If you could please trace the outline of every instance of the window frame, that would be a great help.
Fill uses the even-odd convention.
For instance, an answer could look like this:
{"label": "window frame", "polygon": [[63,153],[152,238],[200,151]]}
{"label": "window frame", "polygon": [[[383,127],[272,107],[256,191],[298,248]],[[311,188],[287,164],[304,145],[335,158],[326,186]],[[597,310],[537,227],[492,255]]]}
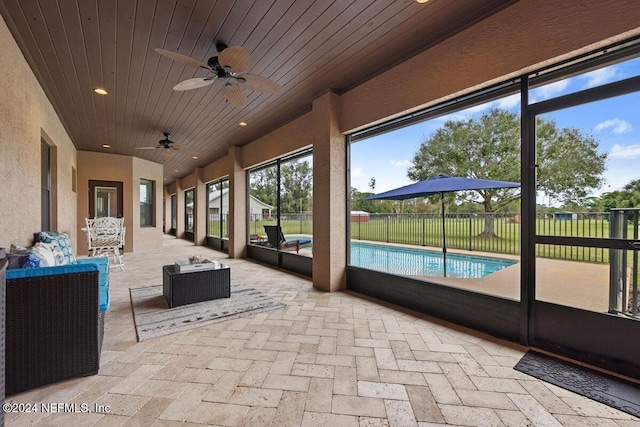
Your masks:
{"label": "window frame", "polygon": [[[140,178],[140,192],[139,196],[140,210],[140,228],[151,228],[156,226],[156,218],[155,211],[156,203],[155,190],[156,184],[154,180],[144,178]],[[151,201],[143,201],[142,197],[143,193],[142,188],[144,186],[146,190],[145,192],[147,197],[150,197]],[[145,215],[146,212],[149,216],[148,219]],[[150,219],[150,223],[146,222]]]}

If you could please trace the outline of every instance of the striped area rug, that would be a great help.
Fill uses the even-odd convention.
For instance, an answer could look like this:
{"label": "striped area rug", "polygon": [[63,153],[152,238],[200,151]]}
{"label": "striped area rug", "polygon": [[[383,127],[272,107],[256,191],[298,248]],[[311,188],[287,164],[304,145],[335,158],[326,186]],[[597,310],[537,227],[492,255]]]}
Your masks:
{"label": "striped area rug", "polygon": [[230,290],[230,298],[224,298],[169,308],[162,292],[162,285],[134,288],[130,288],[130,294],[138,342],[175,333],[227,320],[285,307],[284,303],[280,302],[257,290],[242,284],[232,278]]}

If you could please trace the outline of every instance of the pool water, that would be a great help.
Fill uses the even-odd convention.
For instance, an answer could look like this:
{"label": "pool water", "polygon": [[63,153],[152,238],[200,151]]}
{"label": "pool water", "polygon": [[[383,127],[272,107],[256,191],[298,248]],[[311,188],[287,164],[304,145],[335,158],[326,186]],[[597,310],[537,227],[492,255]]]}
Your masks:
{"label": "pool water", "polygon": [[[357,242],[351,242],[351,265],[401,275],[437,277],[443,277],[443,256],[442,252]],[[468,278],[481,278],[515,264],[516,261],[477,256],[456,254],[447,252],[447,277]],[[287,236],[288,240],[303,236]],[[310,251],[311,247],[302,249]]]}
{"label": "pool water", "polygon": [[[400,275],[410,275],[436,277],[443,277],[444,265],[442,252],[363,243],[351,242],[351,265],[358,266]],[[481,278],[512,265],[517,262],[506,260],[484,257],[447,253],[447,277],[468,278]]]}

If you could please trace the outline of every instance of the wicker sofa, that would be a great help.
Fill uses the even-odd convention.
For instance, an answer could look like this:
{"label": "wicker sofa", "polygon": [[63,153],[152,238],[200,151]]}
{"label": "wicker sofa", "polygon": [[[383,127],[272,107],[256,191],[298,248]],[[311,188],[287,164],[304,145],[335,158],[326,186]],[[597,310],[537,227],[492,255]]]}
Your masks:
{"label": "wicker sofa", "polygon": [[5,393],[9,395],[69,378],[92,375],[98,373],[104,326],[104,315],[109,306],[108,258],[77,259],[75,264],[47,267],[10,269],[6,273],[6,328]]}

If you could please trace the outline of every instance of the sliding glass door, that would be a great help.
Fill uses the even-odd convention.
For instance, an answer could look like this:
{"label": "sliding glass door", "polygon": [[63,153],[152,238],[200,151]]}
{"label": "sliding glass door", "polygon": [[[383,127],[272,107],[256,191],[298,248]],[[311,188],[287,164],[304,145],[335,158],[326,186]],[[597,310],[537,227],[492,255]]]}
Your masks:
{"label": "sliding glass door", "polygon": [[640,60],[634,59],[575,74],[563,80],[532,88],[529,92],[528,120],[526,124],[529,151],[527,172],[530,194],[535,197],[528,223],[533,236],[529,269],[533,281],[529,283],[529,330],[530,344],[590,362],[605,359],[623,367],[637,362],[637,343],[634,338],[640,331],[638,296],[640,175],[636,160],[639,154],[640,118],[636,111],[640,101]]}

